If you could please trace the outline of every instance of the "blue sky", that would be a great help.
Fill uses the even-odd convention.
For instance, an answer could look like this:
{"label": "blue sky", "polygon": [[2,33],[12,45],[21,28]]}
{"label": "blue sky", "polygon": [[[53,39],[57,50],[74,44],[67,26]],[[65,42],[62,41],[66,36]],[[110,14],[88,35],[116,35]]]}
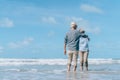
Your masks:
{"label": "blue sky", "polygon": [[120,58],[120,36],[119,38],[120,30],[120,9],[119,0],[0,0],[0,58],[65,58],[67,57],[63,55],[63,49],[64,37],[66,33],[70,28],[70,23],[71,21],[75,21],[78,25],[78,29],[81,27],[85,29],[91,40],[89,44],[90,48],[90,53],[89,58]]}

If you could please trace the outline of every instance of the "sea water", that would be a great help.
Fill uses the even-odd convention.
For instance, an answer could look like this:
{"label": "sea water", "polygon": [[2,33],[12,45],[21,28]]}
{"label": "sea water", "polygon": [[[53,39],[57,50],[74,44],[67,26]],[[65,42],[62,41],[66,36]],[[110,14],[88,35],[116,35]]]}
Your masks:
{"label": "sea water", "polygon": [[72,70],[69,72],[65,72],[67,71],[66,67],[67,61],[67,59],[0,59],[0,80],[120,80],[120,59],[89,59],[89,71],[80,71],[79,61],[78,60],[78,65],[77,70],[78,71],[74,72]]}

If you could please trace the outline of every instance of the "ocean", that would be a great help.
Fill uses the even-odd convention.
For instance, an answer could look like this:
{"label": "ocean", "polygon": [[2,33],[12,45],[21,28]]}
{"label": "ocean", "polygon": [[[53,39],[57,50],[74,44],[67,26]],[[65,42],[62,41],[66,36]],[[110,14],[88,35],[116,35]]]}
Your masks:
{"label": "ocean", "polygon": [[0,59],[0,80],[120,80],[120,59],[89,59],[89,71],[80,71],[79,60],[78,63],[78,67],[76,72],[70,71],[71,72],[66,72],[67,70],[66,66],[67,62],[67,59]]}

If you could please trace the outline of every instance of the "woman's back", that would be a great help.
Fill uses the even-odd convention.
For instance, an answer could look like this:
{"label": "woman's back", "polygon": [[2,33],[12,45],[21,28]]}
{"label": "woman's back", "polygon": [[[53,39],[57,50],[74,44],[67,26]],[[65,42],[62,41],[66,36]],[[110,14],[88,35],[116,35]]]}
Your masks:
{"label": "woman's back", "polygon": [[89,49],[88,44],[89,40],[88,36],[84,34],[83,36],[82,34],[79,40],[79,50],[82,51],[88,51]]}

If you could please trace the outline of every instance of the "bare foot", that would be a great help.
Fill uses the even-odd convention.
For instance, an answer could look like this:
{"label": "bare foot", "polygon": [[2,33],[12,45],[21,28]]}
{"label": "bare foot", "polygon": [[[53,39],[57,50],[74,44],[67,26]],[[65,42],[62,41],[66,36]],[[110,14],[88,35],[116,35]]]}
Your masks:
{"label": "bare foot", "polygon": [[68,65],[68,69],[67,72],[71,71],[70,70],[71,65]]}

